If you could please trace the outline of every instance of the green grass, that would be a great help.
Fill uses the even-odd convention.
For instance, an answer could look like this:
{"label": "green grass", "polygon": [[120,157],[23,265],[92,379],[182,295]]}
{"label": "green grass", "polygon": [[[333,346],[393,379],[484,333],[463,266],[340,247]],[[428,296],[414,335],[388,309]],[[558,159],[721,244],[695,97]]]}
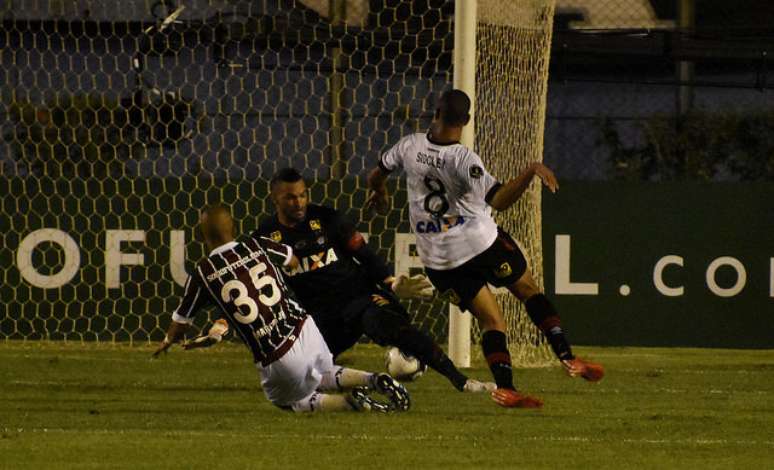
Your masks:
{"label": "green grass", "polygon": [[[393,415],[358,414],[296,415],[273,408],[265,399],[246,350],[240,345],[227,345],[210,350],[186,352],[176,349],[160,360],[150,361],[151,346],[0,342],[0,468],[341,468],[767,468],[774,466],[774,351],[618,348],[577,348],[582,355],[595,358],[607,367],[608,376],[599,385],[565,377],[559,368],[516,370],[519,386],[545,400],[543,410],[499,409],[487,396],[459,394],[433,371],[408,386],[414,403],[411,412]],[[382,369],[382,349],[360,345],[343,360],[352,367]],[[470,375],[487,379],[488,373],[479,362]]]}

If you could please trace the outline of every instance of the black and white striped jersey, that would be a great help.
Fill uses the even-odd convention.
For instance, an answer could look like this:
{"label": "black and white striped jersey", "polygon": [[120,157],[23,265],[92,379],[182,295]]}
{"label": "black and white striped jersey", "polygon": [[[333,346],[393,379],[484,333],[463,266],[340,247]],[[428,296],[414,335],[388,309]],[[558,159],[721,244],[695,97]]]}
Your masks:
{"label": "black and white striped jersey", "polygon": [[210,305],[217,305],[231,326],[252,352],[255,361],[266,365],[281,357],[295,341],[306,316],[306,312],[287,286],[278,266],[289,263],[293,253],[290,247],[266,238],[251,236],[239,241],[232,241],[213,250],[208,257],[197,264],[195,272],[190,275],[185,287],[185,293],[179,306],[173,314],[173,320],[180,323],[191,323],[201,308]]}

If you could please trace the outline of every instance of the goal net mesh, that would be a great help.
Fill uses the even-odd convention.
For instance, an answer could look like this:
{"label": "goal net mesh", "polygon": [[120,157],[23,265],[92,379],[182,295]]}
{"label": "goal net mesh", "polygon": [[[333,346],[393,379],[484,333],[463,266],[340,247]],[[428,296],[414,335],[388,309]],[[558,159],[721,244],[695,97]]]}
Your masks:
{"label": "goal net mesh", "polygon": [[[505,0],[480,0],[478,6],[478,19],[476,39],[477,59],[476,82],[476,120],[475,139],[477,151],[491,172],[503,182],[515,177],[532,163],[542,161],[549,60],[555,4],[553,0],[528,0],[516,2]],[[519,242],[527,258],[531,272],[539,286],[543,288],[543,271],[541,209],[541,185],[537,178],[513,208],[496,214],[497,222]],[[530,320],[521,302],[506,291],[498,291],[496,297],[506,316],[509,344],[514,364],[537,366],[546,364],[552,356],[541,333]]]}
{"label": "goal net mesh", "polygon": [[[280,168],[292,166],[301,170],[311,188],[312,201],[336,207],[355,219],[382,256],[395,261],[395,233],[409,233],[404,182],[393,177],[394,210],[374,219],[363,213],[366,174],[381,154],[404,135],[428,128],[437,95],[451,85],[454,1],[344,0],[15,0],[0,7],[0,191],[2,195],[0,261],[0,338],[123,341],[159,340],[180,297],[186,274],[205,251],[195,229],[201,207],[219,201],[230,205],[243,233],[252,230],[273,208],[267,198],[267,180]],[[543,4],[531,10],[504,0],[499,6],[482,7],[512,11],[513,21],[481,19],[479,31],[477,147],[495,175],[505,180],[541,156],[546,74],[551,26],[551,8]],[[508,212],[500,222],[524,243],[540,280],[539,192],[534,186],[517,210]],[[438,301],[408,303],[415,323],[444,343],[448,325],[445,305]],[[537,344],[528,320],[508,303],[513,344]],[[203,314],[196,324],[203,327],[210,318]]]}

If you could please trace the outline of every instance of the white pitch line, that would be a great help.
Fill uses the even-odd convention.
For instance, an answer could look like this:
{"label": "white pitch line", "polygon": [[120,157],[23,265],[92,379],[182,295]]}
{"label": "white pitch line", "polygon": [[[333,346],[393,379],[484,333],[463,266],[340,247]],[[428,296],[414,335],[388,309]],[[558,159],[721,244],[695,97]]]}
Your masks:
{"label": "white pitch line", "polygon": [[[576,442],[589,443],[671,445],[715,446],[720,445],[765,446],[774,447],[774,441],[764,440],[693,439],[615,439],[593,438],[582,436],[514,436],[521,440],[540,442]],[[471,440],[490,441],[491,437],[484,436],[456,435],[452,436],[432,435],[425,434],[412,436],[406,435],[396,435],[376,436],[368,434],[338,434],[320,435],[316,434],[254,433],[247,431],[250,437],[256,439],[273,439],[280,438],[287,439],[353,441],[463,441],[467,442]],[[232,437],[237,434],[244,435],[246,430],[236,430],[232,433],[217,432],[206,430],[167,431],[136,429],[128,430],[94,429],[85,430],[57,428],[6,428],[0,428],[0,432],[21,434],[25,433],[42,434],[50,433],[79,434],[115,434],[119,435],[132,434],[147,434],[169,436],[183,436],[198,435],[214,437]]]}

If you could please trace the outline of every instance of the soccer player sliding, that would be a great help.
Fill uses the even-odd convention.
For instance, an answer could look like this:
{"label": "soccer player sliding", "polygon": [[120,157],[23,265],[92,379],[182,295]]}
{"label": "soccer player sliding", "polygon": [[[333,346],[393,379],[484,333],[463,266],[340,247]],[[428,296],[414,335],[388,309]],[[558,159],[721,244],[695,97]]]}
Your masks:
{"label": "soccer player sliding", "polygon": [[513,380],[504,316],[488,284],[506,288],[524,304],[531,320],[545,335],[553,351],[569,375],[593,382],[603,379],[604,370],[601,365],[583,360],[575,356],[562,328],[559,316],[548,298],[540,291],[529,270],[527,261],[517,242],[496,224],[491,214],[491,209],[502,211],[511,207],[521,196],[536,175],[554,193],[559,187],[552,171],[540,163],[534,163],[517,177],[503,184],[498,181],[486,170],[478,154],[459,143],[463,128],[470,120],[470,98],[461,90],[450,90],[441,95],[429,132],[407,135],[382,156],[377,167],[369,173],[368,182],[370,192],[367,207],[383,213],[389,206],[386,180],[391,172],[400,169],[406,172],[411,226],[417,237],[417,249],[429,278],[439,292],[462,309],[470,311],[478,321],[482,334],[482,349],[498,388],[492,394],[493,401],[504,407],[538,408],[543,404],[541,400],[516,391]]}
{"label": "soccer player sliding", "polygon": [[[332,356],[313,319],[309,317],[283,279],[279,266],[298,267],[298,260],[290,247],[261,237],[251,236],[235,241],[234,236],[234,222],[228,209],[222,206],[211,206],[203,212],[200,227],[210,253],[197,266],[186,282],[184,297],[174,313],[166,336],[152,356],[157,357],[180,339],[193,321],[195,314],[204,307],[215,305],[252,353],[255,365],[260,370],[262,388],[269,401],[278,407],[299,412],[326,411],[407,411],[410,405],[409,395],[403,386],[386,374],[374,374],[334,365]],[[375,400],[368,395],[370,388],[388,396],[390,404]]]}
{"label": "soccer player sliding", "polygon": [[[398,298],[422,297],[432,292],[432,287],[425,277],[393,276],[384,260],[369,247],[363,236],[349,219],[333,208],[310,203],[308,189],[302,175],[294,168],[284,168],[275,174],[270,182],[271,198],[277,213],[263,219],[253,237],[264,237],[292,246],[300,262],[298,267],[284,270],[285,280],[303,306],[313,318],[335,359],[343,352],[353,347],[364,334],[378,344],[395,346],[441,374],[459,391],[472,393],[493,391],[496,387],[494,383],[477,381],[460,372],[439,346],[426,334],[411,324],[410,315],[400,303]],[[215,324],[216,329],[186,344],[186,349],[209,346],[216,343],[222,335]]]}

